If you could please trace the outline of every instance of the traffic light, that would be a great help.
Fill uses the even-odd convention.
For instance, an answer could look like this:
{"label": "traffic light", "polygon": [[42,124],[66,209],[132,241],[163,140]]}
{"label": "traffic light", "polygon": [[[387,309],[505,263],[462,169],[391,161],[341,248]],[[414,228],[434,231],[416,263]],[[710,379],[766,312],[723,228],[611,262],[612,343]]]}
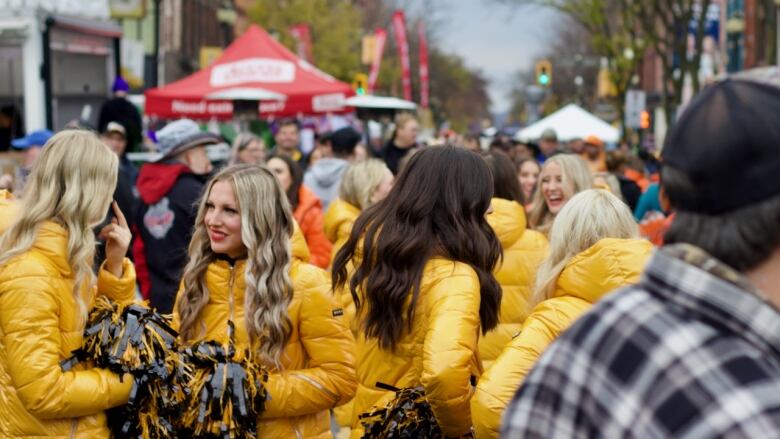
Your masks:
{"label": "traffic light", "polygon": [[368,78],[366,74],[362,73],[356,73],[353,78],[352,86],[355,91],[356,95],[365,95],[367,88],[367,84]]}
{"label": "traffic light", "polygon": [[536,62],[535,67],[535,80],[537,85],[544,87],[550,87],[552,83],[552,66],[549,60],[544,59]]}
{"label": "traffic light", "polygon": [[640,128],[642,129],[646,129],[650,128],[651,121],[650,117],[650,113],[646,110],[643,110],[640,114]]}

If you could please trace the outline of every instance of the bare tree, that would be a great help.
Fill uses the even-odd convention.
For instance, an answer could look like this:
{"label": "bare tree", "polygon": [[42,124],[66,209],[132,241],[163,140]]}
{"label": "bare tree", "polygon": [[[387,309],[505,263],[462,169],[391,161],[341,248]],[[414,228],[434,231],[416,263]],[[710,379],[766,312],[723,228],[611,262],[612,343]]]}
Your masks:
{"label": "bare tree", "polygon": [[[614,102],[622,121],[624,115],[623,104],[627,90],[631,87],[633,78],[646,50],[652,48],[661,58],[663,70],[662,100],[668,123],[672,123],[674,114],[682,99],[683,86],[687,77],[691,78],[693,91],[697,92],[701,86],[698,73],[706,27],[706,12],[712,0],[495,0],[504,3],[511,3],[523,6],[541,5],[553,8],[567,14],[586,29],[591,36],[591,45],[598,54],[607,58],[609,73],[618,93]],[[694,22],[693,49],[691,56],[688,49],[689,26]]]}

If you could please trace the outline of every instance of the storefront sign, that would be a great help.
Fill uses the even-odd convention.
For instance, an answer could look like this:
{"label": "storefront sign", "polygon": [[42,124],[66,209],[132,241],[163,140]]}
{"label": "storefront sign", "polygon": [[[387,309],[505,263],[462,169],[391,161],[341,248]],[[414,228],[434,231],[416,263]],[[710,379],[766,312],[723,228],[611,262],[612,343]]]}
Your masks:
{"label": "storefront sign", "polygon": [[280,83],[293,82],[295,78],[295,65],[291,62],[282,60],[267,58],[252,58],[243,60],[219,65],[214,67],[211,72],[210,82],[211,86],[218,87],[234,85],[253,82]]}

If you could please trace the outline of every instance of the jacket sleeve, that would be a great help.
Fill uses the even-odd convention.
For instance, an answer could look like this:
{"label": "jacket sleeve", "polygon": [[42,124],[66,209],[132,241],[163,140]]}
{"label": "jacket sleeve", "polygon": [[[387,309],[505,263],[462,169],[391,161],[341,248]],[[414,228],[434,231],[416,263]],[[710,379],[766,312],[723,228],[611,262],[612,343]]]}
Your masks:
{"label": "jacket sleeve", "polygon": [[312,208],[306,213],[300,226],[303,232],[311,254],[310,263],[316,266],[324,269],[328,267],[330,263],[332,249],[332,245],[325,235],[323,228],[323,215],[320,208]]}
{"label": "jacket sleeve", "polygon": [[126,304],[134,301],[136,288],[136,274],[133,263],[127,257],[123,261],[123,273],[120,279],[105,269],[105,261],[98,271],[97,284],[98,294],[103,295],[117,302]]}
{"label": "jacket sleeve", "polygon": [[267,402],[263,417],[267,418],[297,416],[323,411],[345,403],[354,396],[357,385],[355,370],[354,340],[344,315],[333,312],[340,308],[336,297],[329,291],[325,274],[318,271],[316,284],[305,291],[299,314],[299,333],[308,361],[305,369],[287,371],[270,375],[266,385],[270,398]]}
{"label": "jacket sleeve", "polygon": [[61,295],[70,293],[53,289],[44,276],[14,278],[0,285],[0,330],[7,355],[8,372],[14,389],[26,410],[39,419],[73,418],[94,414],[127,402],[132,384],[132,379],[128,377],[121,382],[118,375],[103,369],[75,370],[63,372],[60,366],[60,333],[59,326]]}
{"label": "jacket sleeve", "polygon": [[511,340],[489,370],[480,378],[475,395],[471,402],[471,409],[477,439],[498,438],[503,413],[524,379],[548,346],[590,306],[587,302],[571,297],[548,299],[537,305],[525,321],[519,334]]}
{"label": "jacket sleeve", "polygon": [[470,275],[454,275],[444,279],[433,286],[429,291],[431,302],[428,317],[429,321],[423,348],[423,368],[421,379],[427,398],[438,421],[445,435],[458,437],[467,433],[471,427],[469,400],[473,391],[471,383],[472,361],[476,355],[480,321],[479,315],[480,299],[480,287],[476,274]]}

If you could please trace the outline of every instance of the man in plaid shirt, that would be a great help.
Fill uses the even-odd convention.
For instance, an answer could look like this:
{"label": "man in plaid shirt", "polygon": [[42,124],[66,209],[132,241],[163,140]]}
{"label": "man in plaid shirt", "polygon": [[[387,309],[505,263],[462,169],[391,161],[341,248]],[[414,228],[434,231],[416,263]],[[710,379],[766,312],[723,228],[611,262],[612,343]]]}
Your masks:
{"label": "man in plaid shirt", "polygon": [[502,437],[560,438],[609,437],[674,438],[746,437],[763,438],[780,437],[780,121],[780,89],[766,83],[777,80],[755,72],[709,86],[696,97],[667,136],[661,185],[678,215],[666,236],[667,246],[656,252],[639,284],[614,293],[592,308],[547,350],[524,382],[504,416]]}

